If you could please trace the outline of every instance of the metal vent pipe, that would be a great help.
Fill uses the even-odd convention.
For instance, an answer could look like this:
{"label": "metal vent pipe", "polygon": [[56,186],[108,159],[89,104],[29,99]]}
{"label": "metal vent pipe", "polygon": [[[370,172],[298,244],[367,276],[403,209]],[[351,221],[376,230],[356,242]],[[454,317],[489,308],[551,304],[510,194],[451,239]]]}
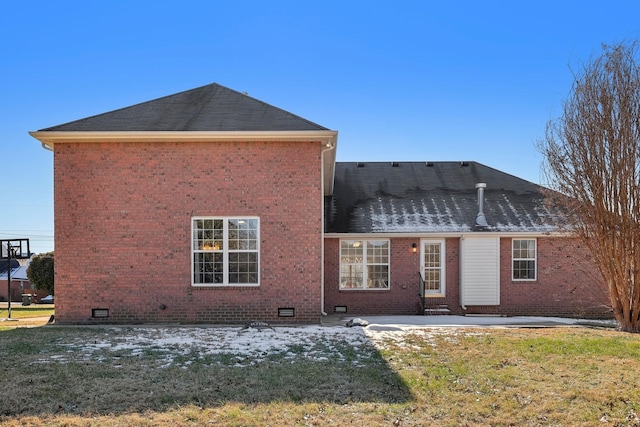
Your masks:
{"label": "metal vent pipe", "polygon": [[486,187],[486,183],[477,183],[476,188],[478,191],[478,213],[476,219],[476,227],[483,228],[489,227],[484,213],[484,190]]}

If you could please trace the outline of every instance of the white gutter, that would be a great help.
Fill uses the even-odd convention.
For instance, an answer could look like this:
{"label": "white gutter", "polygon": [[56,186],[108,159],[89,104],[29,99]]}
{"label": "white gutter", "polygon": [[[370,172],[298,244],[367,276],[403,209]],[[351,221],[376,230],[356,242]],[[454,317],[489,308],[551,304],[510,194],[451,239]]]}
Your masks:
{"label": "white gutter", "polygon": [[[325,208],[324,204],[325,192],[325,179],[324,175],[325,173],[324,160],[325,152],[336,149],[336,138],[331,141],[326,143],[325,148],[322,150],[321,155],[322,172],[323,176],[321,178],[321,256],[321,296],[320,307],[322,316],[326,316],[327,314],[324,309],[325,301]],[[332,167],[332,172],[336,169]],[[333,182],[333,172],[331,178]]]}
{"label": "white gutter", "polygon": [[45,145],[52,148],[55,143],[80,143],[113,142],[125,141],[130,142],[189,142],[222,141],[309,141],[334,142],[338,131],[325,130],[309,131],[178,131],[52,131],[40,130],[28,133],[40,141],[45,149]]}
{"label": "white gutter", "polygon": [[487,237],[489,236],[500,237],[571,237],[575,235],[569,231],[492,231],[476,232],[469,230],[465,231],[439,232],[386,232],[364,233],[327,233],[324,237],[331,238],[356,239],[377,238],[446,238],[451,237],[458,238],[464,236],[477,236]]}

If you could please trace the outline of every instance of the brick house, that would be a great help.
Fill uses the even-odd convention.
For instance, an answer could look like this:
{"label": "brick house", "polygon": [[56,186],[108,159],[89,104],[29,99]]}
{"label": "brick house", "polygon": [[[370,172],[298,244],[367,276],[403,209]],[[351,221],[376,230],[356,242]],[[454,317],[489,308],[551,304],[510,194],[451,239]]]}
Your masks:
{"label": "brick house", "polygon": [[610,317],[608,294],[588,250],[578,239],[558,230],[563,216],[546,208],[540,186],[475,162],[446,162],[336,163],[334,193],[325,200],[325,310],[332,312],[415,314],[419,312],[434,313]]}
{"label": "brick house", "polygon": [[[557,232],[550,222],[554,215],[543,207],[539,186],[473,162],[397,163],[336,163],[337,132],[222,86],[211,85],[30,133],[54,154],[56,320],[62,323],[122,322],[199,322],[236,323],[251,319],[291,323],[318,323],[324,313],[377,314],[415,314],[424,310],[510,314],[599,315],[606,313],[607,297],[585,249],[575,239]],[[477,219],[479,199],[486,207],[484,217]]]}
{"label": "brick house", "polygon": [[14,259],[11,260],[11,268],[10,275],[11,283],[8,287],[9,273],[9,261],[3,258],[0,262],[0,301],[7,301],[11,298],[11,301],[22,301],[22,295],[26,293],[31,294],[35,294],[36,292],[32,287],[26,275],[27,266],[23,266],[19,264],[18,260]]}

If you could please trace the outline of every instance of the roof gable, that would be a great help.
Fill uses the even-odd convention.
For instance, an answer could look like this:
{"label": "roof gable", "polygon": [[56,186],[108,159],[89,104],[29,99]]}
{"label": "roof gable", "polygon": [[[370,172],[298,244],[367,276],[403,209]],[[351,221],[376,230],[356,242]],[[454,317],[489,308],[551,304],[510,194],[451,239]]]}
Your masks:
{"label": "roof gable", "polygon": [[40,132],[200,132],[307,131],[327,130],[328,129],[283,110],[241,93],[214,83],[208,85],[101,114],[44,129]]}
{"label": "roof gable", "polygon": [[547,232],[557,230],[558,215],[550,211],[544,203],[543,187],[475,162],[434,162],[366,163],[340,162],[336,164],[334,194],[326,199],[326,233],[443,233],[480,231],[476,226],[476,217],[479,210],[476,183],[487,183],[484,192],[484,212],[489,226],[481,231],[518,232]]}

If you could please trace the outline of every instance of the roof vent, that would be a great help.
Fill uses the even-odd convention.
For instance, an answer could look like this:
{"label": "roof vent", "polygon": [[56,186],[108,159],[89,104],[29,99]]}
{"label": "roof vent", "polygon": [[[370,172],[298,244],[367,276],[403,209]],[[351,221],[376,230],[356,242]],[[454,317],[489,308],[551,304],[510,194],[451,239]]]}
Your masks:
{"label": "roof vent", "polygon": [[391,166],[394,167],[398,167],[399,165],[399,163],[397,162],[391,162]]}
{"label": "roof vent", "polygon": [[476,188],[478,192],[478,213],[476,219],[476,228],[481,229],[485,229],[489,227],[488,222],[487,224],[486,218],[483,211],[484,209],[484,190],[486,187],[486,183],[477,183]]}
{"label": "roof vent", "polygon": [[356,166],[359,168],[360,168],[364,167],[364,163],[360,162],[358,162]]}
{"label": "roof vent", "polygon": [[426,166],[429,167],[433,167],[434,165],[434,163],[432,162],[426,162]]}
{"label": "roof vent", "polygon": [[469,162],[465,161],[461,161],[460,163],[460,167],[467,167],[469,166]]}

